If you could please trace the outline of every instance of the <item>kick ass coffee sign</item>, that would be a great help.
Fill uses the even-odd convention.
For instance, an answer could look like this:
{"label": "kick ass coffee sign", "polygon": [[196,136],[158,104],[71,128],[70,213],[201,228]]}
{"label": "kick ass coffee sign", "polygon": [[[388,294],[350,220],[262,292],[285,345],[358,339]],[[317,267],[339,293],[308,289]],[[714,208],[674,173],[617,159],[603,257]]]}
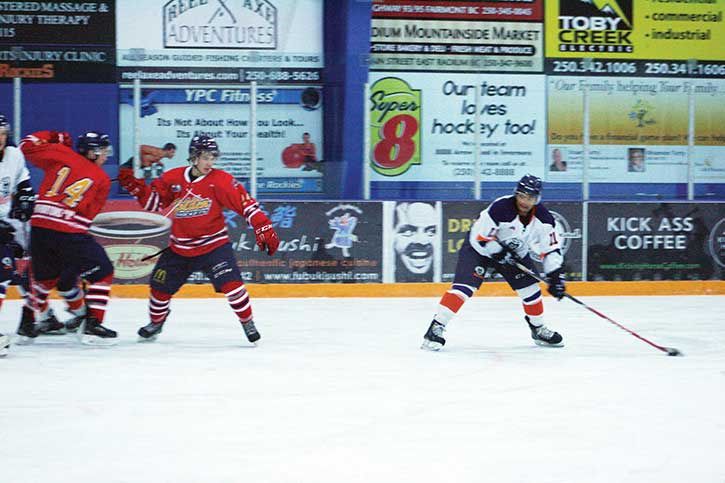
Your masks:
{"label": "kick ass coffee sign", "polygon": [[598,203],[590,205],[588,261],[588,280],[722,280],[725,273],[725,204],[709,203]]}

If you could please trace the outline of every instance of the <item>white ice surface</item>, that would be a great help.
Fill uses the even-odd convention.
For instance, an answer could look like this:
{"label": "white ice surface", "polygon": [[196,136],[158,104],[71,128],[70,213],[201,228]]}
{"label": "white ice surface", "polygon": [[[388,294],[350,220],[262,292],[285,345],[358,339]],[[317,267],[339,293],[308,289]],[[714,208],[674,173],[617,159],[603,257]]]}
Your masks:
{"label": "white ice surface", "polygon": [[[685,358],[669,357],[570,301],[545,300],[548,325],[562,333],[567,345],[562,350],[533,346],[517,298],[473,298],[448,328],[445,350],[437,354],[418,349],[438,299],[255,299],[253,303],[262,340],[258,348],[250,348],[224,299],[173,300],[170,319],[156,344],[136,344],[136,328],[146,323],[146,300],[112,299],[106,325],[120,332],[120,344],[112,348],[80,347],[71,336],[44,337],[31,346],[13,346],[9,355],[0,361],[0,483],[211,482],[430,482],[725,483],[725,296],[679,297],[582,297],[585,302],[653,342],[682,349]],[[7,300],[0,314],[0,332],[15,332],[20,303]]]}

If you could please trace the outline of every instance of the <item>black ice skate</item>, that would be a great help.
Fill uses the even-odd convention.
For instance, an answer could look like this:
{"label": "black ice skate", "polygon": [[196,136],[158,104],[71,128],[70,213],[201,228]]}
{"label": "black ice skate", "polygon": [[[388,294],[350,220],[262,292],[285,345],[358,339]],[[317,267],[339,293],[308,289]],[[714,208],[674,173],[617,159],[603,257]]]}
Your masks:
{"label": "black ice skate", "polygon": [[67,320],[65,323],[65,329],[67,333],[76,333],[82,323],[85,316],[76,316]]}
{"label": "black ice skate", "polygon": [[9,351],[10,343],[10,339],[7,335],[0,334],[0,357],[3,357],[7,355]]}
{"label": "black ice skate", "polygon": [[[39,335],[61,335],[66,334],[66,326],[56,318],[52,309],[49,309],[47,318],[37,323],[36,328]],[[23,307],[23,317],[26,317],[26,310],[31,318],[33,315],[32,310],[27,307]]]}
{"label": "black ice skate", "polygon": [[72,318],[65,321],[64,326],[65,324],[65,329],[67,333],[75,333],[77,332],[85,317],[85,315],[76,315],[69,311],[73,316]]}
{"label": "black ice skate", "polygon": [[445,344],[446,340],[442,336],[445,330],[445,326],[433,319],[424,337],[424,340],[421,349],[433,351],[439,351]]}
{"label": "black ice skate", "polygon": [[557,332],[548,329],[545,325],[535,326],[530,323],[528,316],[526,316],[525,319],[531,331],[531,336],[535,343],[540,346],[559,347],[563,347],[563,337]]}
{"label": "black ice skate", "polygon": [[256,343],[261,337],[255,326],[254,322],[251,320],[241,324],[247,338],[250,343]]}
{"label": "black ice skate", "polygon": [[118,341],[116,332],[103,326],[95,317],[85,317],[79,329],[79,339],[83,344],[90,345],[115,345]]}
{"label": "black ice skate", "polygon": [[24,345],[32,344],[39,333],[35,323],[35,318],[33,312],[29,308],[23,307],[22,316],[17,332],[18,337],[17,340],[17,344]]}
{"label": "black ice skate", "polygon": [[139,336],[138,342],[150,342],[155,341],[158,336],[162,331],[165,321],[157,323],[151,322],[145,326],[140,328],[137,332]]}

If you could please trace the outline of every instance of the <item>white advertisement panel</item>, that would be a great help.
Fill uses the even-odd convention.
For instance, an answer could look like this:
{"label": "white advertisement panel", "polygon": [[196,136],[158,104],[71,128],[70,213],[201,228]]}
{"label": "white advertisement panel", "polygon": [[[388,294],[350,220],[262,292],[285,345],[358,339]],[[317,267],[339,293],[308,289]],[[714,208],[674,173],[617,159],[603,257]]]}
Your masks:
{"label": "white advertisement panel", "polygon": [[470,181],[474,180],[475,147],[478,142],[480,150],[480,170],[483,181],[513,181],[528,173],[543,175],[546,128],[545,123],[545,83],[543,75],[520,75],[437,73],[393,73],[371,72],[368,100],[370,123],[370,150],[368,157],[374,181]]}
{"label": "white advertisement panel", "polygon": [[239,81],[313,82],[320,81],[320,69],[323,65],[323,0],[117,0],[117,61],[121,81],[129,81],[137,78],[149,81],[181,82],[190,81],[222,82]]}

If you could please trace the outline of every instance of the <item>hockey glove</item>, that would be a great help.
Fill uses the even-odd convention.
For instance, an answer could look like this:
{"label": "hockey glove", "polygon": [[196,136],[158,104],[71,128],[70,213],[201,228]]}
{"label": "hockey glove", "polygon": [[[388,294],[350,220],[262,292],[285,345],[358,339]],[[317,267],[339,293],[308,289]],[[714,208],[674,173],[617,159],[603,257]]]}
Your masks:
{"label": "hockey glove", "polygon": [[12,251],[14,258],[19,259],[23,258],[25,254],[25,250],[24,249],[17,241],[13,240],[6,245]]}
{"label": "hockey glove", "polygon": [[502,265],[516,265],[516,263],[521,263],[524,261],[517,255],[517,250],[523,243],[520,239],[516,238],[496,242],[499,243],[503,249],[499,252],[493,255],[492,258],[498,263]]}
{"label": "hockey glove", "polygon": [[33,213],[36,196],[28,180],[19,184],[16,192],[13,197],[12,205],[9,216],[11,218],[26,222],[29,220]]}
{"label": "hockey glove", "polygon": [[74,147],[73,146],[73,138],[69,132],[57,132],[55,136],[55,140],[51,140],[51,142],[56,142],[64,145],[70,148]]}
{"label": "hockey glove", "polygon": [[0,244],[7,245],[14,241],[15,228],[10,224],[3,220],[0,220]]}
{"label": "hockey glove", "polygon": [[138,199],[140,195],[144,195],[147,191],[147,187],[144,180],[135,177],[133,168],[122,166],[119,170],[118,179],[119,183],[127,192]]}
{"label": "hockey glove", "polygon": [[250,223],[253,227],[256,239],[256,243],[261,250],[266,250],[270,256],[276,252],[280,242],[277,234],[273,228],[271,222],[263,212],[260,211],[250,218]]}
{"label": "hockey glove", "polygon": [[547,274],[548,290],[551,295],[559,300],[565,295],[565,278],[561,267]]}

